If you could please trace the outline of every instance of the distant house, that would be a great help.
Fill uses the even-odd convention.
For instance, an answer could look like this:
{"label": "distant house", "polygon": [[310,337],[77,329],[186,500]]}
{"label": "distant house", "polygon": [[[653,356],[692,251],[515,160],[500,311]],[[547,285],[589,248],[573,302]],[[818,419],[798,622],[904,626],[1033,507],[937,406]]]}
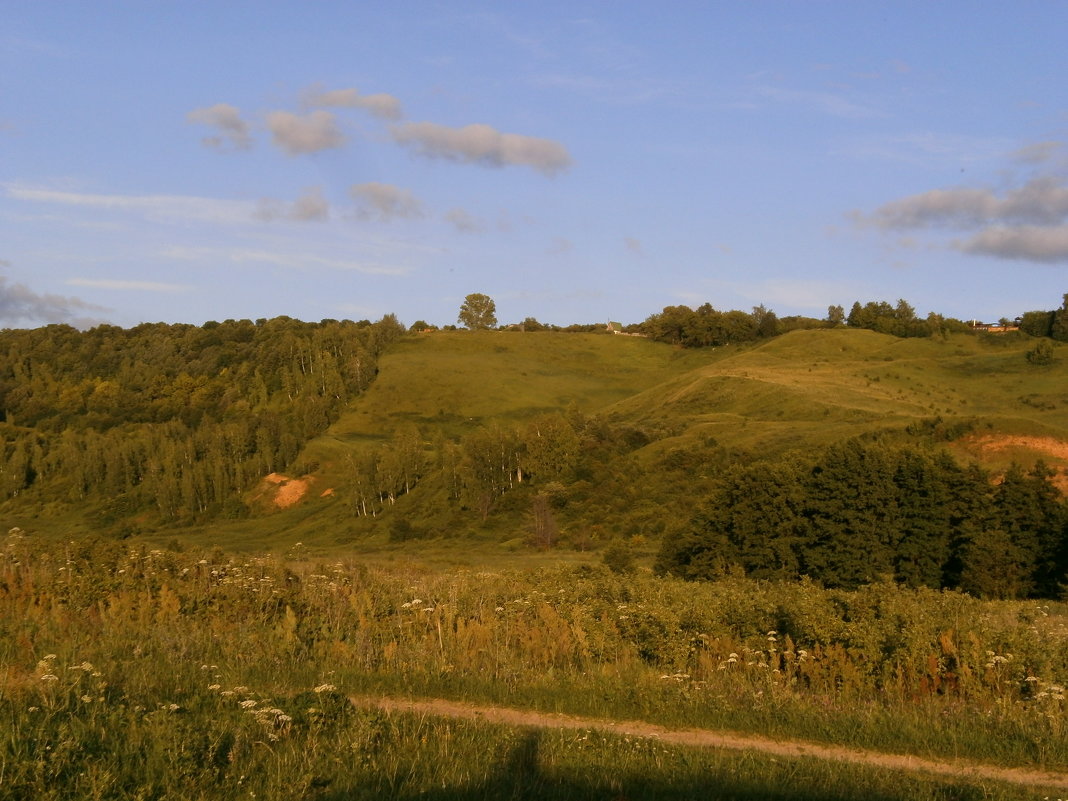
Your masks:
{"label": "distant house", "polygon": [[606,323],[605,330],[615,335],[618,335],[643,338],[647,336],[646,334],[637,332],[625,332],[624,330],[623,323],[611,321]]}
{"label": "distant house", "polygon": [[972,320],[969,325],[973,330],[992,333],[1005,333],[1019,330],[1018,324],[1006,324],[1001,322],[995,323],[981,323],[976,320]]}

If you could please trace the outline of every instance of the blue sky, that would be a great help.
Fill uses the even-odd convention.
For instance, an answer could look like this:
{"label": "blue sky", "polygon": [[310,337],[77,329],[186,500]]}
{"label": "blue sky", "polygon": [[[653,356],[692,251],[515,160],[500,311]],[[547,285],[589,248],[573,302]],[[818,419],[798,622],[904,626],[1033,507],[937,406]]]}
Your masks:
{"label": "blue sky", "polygon": [[779,313],[824,317],[828,305],[905,298],[919,311],[990,320],[1058,306],[1068,287],[1068,3],[1058,2],[515,2],[76,2],[8,0],[0,6],[0,327],[28,327],[50,322],[134,324],[270,317],[375,319],[392,311],[404,322],[454,323],[464,295],[482,291],[495,299],[500,322],[636,322],[675,303],[745,309],[762,303]]}

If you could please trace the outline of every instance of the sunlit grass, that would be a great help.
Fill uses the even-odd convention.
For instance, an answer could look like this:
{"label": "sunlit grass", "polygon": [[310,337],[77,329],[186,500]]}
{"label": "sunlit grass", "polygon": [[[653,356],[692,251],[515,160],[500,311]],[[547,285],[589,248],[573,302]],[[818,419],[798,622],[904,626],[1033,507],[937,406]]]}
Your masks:
{"label": "sunlit grass", "polygon": [[[741,755],[700,754],[678,748],[548,732],[536,737],[536,758],[525,755],[529,738],[513,731],[355,709],[348,696],[442,697],[604,718],[737,731],[911,754],[1063,770],[1068,764],[1064,682],[1068,676],[1068,624],[1063,604],[984,604],[964,596],[878,585],[850,593],[829,593],[811,585],[731,581],[698,586],[640,575],[624,579],[595,566],[490,572],[370,568],[357,562],[317,561],[301,546],[284,557],[235,557],[221,552],[181,553],[111,542],[53,545],[9,535],[0,566],[0,798],[102,798],[373,797],[373,791],[406,798],[433,791],[443,798],[508,790],[512,797],[536,797],[501,767],[525,758],[531,783],[564,797],[594,797],[624,783],[630,797],[687,797],[676,788],[727,787],[731,797],[848,797],[869,782],[888,798],[944,797],[946,783],[910,778],[895,784],[890,774]],[[786,775],[804,776],[807,796],[783,789]],[[973,797],[963,784],[950,797]]]}

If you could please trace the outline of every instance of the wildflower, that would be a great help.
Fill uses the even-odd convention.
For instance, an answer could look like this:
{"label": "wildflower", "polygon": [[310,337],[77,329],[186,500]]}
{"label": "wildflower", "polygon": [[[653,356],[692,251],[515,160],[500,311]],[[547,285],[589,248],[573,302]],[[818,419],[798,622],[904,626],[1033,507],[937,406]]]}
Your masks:
{"label": "wildflower", "polygon": [[44,682],[55,682],[59,680],[55,674],[47,673],[40,676],[40,680]]}
{"label": "wildflower", "polygon": [[248,699],[240,702],[240,706],[245,709],[249,709],[256,706],[257,702],[252,699]]}
{"label": "wildflower", "polygon": [[208,685],[207,689],[210,691],[216,691],[220,689],[221,689],[221,685],[217,684],[210,684],[212,685]]}
{"label": "wildflower", "polygon": [[325,683],[313,688],[314,693],[332,692],[337,689],[335,685],[327,683]]}
{"label": "wildflower", "polygon": [[84,695],[80,697],[80,699],[83,703],[91,703],[93,700],[92,696]]}

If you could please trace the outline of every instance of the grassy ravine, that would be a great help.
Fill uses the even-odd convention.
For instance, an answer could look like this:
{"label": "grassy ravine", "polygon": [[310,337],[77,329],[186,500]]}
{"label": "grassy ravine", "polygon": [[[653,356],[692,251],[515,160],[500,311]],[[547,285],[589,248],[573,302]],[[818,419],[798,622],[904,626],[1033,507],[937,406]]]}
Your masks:
{"label": "grassy ravine", "polygon": [[955,782],[817,762],[687,750],[589,732],[526,732],[502,727],[355,709],[347,695],[377,693],[483,701],[602,717],[735,730],[906,753],[1057,770],[1068,770],[1068,729],[1063,688],[1068,677],[1068,609],[1063,605],[989,604],[951,593],[915,592],[880,584],[852,593],[831,593],[806,584],[770,584],[739,580],[699,586],[644,576],[623,578],[591,566],[477,574],[371,569],[354,562],[319,564],[300,549],[283,557],[233,558],[221,552],[173,553],[113,542],[53,544],[15,534],[3,541],[0,575],[0,799],[461,798],[782,798],[946,799],[1043,797],[1017,788]]}
{"label": "grassy ravine", "polygon": [[[1030,337],[954,335],[946,339],[900,339],[868,330],[843,329],[796,331],[759,344],[688,350],[638,338],[588,334],[495,332],[426,333],[402,339],[382,356],[378,378],[323,435],[307,443],[298,463],[314,466],[309,492],[298,505],[241,520],[215,520],[208,526],[163,530],[154,535],[161,544],[172,537],[207,546],[220,542],[246,550],[281,549],[298,541],[346,552],[380,546],[388,540],[390,523],[399,516],[439,538],[468,536],[499,544],[519,537],[530,498],[506,496],[486,521],[448,501],[435,473],[440,441],[455,442],[486,426],[518,427],[543,414],[576,412],[646,433],[650,441],[613,464],[626,491],[626,476],[641,474],[642,491],[618,509],[619,489],[577,489],[575,506],[597,507],[597,513],[561,513],[563,533],[577,539],[642,535],[646,540],[659,539],[656,510],[678,501],[680,481],[698,495],[715,476],[711,469],[672,472],[664,467],[677,462],[704,463],[717,448],[772,459],[793,452],[808,454],[847,438],[880,432],[914,444],[936,439],[963,462],[976,461],[998,473],[1015,460],[1029,468],[1039,457],[1060,471],[1068,466],[1062,455],[1007,442],[1009,438],[1068,442],[1068,395],[1065,391],[1066,348],[1055,342],[1055,364],[1036,368],[1024,356],[1035,343]],[[378,518],[356,518],[351,507],[352,481],[348,466],[412,426],[421,433],[428,467],[418,485]],[[41,518],[15,522],[61,532],[68,521]],[[584,531],[595,517],[604,531]],[[536,478],[528,493],[541,490]]]}

